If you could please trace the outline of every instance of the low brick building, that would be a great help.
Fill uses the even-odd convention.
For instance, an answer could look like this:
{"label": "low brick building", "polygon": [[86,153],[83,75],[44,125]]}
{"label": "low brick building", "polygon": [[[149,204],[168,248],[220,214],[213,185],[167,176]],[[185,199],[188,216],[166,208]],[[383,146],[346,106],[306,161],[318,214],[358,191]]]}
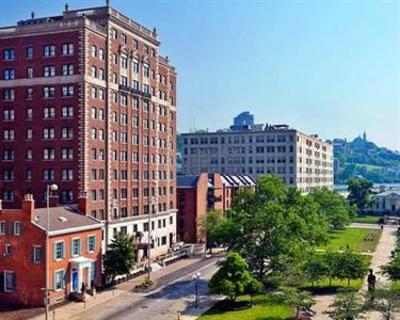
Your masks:
{"label": "low brick building", "polygon": [[48,285],[50,290],[50,304],[61,301],[73,291],[80,291],[83,282],[88,289],[101,282],[101,256],[102,224],[93,218],[85,215],[86,199],[80,199],[80,205],[73,205],[58,207],[50,207],[49,212],[49,237],[48,258],[46,253],[47,208],[36,209],[32,195],[26,195],[20,209],[4,209],[0,207],[0,304],[13,305],[39,306],[44,304],[44,293],[46,274],[46,259],[49,259]]}
{"label": "low brick building", "polygon": [[237,190],[244,187],[255,189],[256,183],[254,179],[246,175],[230,175],[214,173],[212,174],[203,173],[199,175],[187,176],[177,176],[177,194],[178,216],[178,235],[180,240],[189,243],[205,243],[206,240],[205,233],[202,226],[202,222],[207,212],[211,210],[218,210],[224,212],[230,208],[234,194]]}

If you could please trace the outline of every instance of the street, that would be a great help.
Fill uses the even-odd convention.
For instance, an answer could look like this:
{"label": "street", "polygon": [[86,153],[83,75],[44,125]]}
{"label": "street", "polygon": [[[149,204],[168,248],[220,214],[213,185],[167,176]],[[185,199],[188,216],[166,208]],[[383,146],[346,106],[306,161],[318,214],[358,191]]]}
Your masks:
{"label": "street", "polygon": [[199,289],[200,303],[204,303],[207,299],[208,289],[207,285],[210,278],[217,268],[216,263],[218,259],[213,257],[208,259],[202,260],[189,266],[173,272],[157,280],[156,286],[149,291],[139,292],[128,290],[123,294],[107,302],[89,310],[84,311],[77,316],[71,317],[71,319],[89,319],[87,320],[116,319],[120,320],[129,319],[150,319],[165,320],[176,319],[178,312],[190,314],[190,309],[194,308],[195,294],[195,285],[192,277],[196,272],[200,272]]}

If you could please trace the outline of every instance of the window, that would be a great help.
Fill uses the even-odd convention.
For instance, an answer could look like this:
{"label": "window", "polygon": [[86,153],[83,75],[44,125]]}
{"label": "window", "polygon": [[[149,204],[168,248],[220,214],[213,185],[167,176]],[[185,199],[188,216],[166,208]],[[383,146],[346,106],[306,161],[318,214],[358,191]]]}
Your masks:
{"label": "window", "polygon": [[72,239],[71,244],[71,255],[74,256],[80,256],[81,254],[81,239],[77,238],[78,239]]}
{"label": "window", "polygon": [[4,118],[2,118],[6,121],[10,121],[14,120],[14,110],[12,109],[5,109],[3,112],[3,114]]}
{"label": "window", "polygon": [[73,148],[63,148],[62,151],[62,160],[72,160],[73,158]]}
{"label": "window", "polygon": [[48,98],[55,97],[55,87],[44,87],[43,90],[43,94],[44,98]]}
{"label": "window", "polygon": [[15,272],[11,271],[4,271],[4,291],[7,292],[12,292],[16,290],[16,281]]}
{"label": "window", "polygon": [[134,59],[132,64],[132,68],[134,73],[139,73],[139,64],[138,60]]}
{"label": "window", "polygon": [[15,59],[15,52],[13,48],[8,48],[3,50],[3,60],[7,61],[11,61]]}
{"label": "window", "polygon": [[28,59],[32,59],[33,57],[33,48],[34,47],[30,46],[26,48],[26,58]]}
{"label": "window", "polygon": [[61,199],[63,203],[71,203],[73,200],[73,191],[71,190],[62,190],[61,195]]}
{"label": "window", "polygon": [[26,118],[27,120],[31,120],[33,117],[33,109],[30,108],[26,110]]}
{"label": "window", "polygon": [[92,45],[91,50],[92,57],[97,57],[97,47],[94,45]]}
{"label": "window", "polygon": [[45,181],[49,181],[54,180],[54,170],[50,169],[47,169],[43,170],[43,178]]}
{"label": "window", "polygon": [[104,80],[105,80],[105,70],[103,68],[99,68],[99,73],[98,75],[99,79]]}
{"label": "window", "polygon": [[97,67],[95,66],[91,66],[91,76],[95,78],[97,77]]}
{"label": "window", "polygon": [[62,172],[61,176],[61,180],[68,181],[72,181],[73,179],[73,170],[71,169],[62,169],[61,174]]}
{"label": "window", "polygon": [[4,80],[14,80],[15,78],[15,70],[13,69],[5,69],[3,73],[3,76]]}
{"label": "window", "polygon": [[10,141],[14,140],[15,136],[15,133],[13,129],[5,129],[3,132],[3,139],[6,140]]}
{"label": "window", "polygon": [[127,38],[126,34],[122,33],[121,34],[121,41],[123,44],[127,44]]}
{"label": "window", "polygon": [[29,77],[29,79],[33,78],[33,69],[34,68],[30,67],[26,69],[26,75],[28,79]]}
{"label": "window", "polygon": [[26,152],[26,160],[32,160],[32,149],[27,149]]}
{"label": "window", "polygon": [[65,97],[70,97],[74,95],[74,89],[73,85],[69,85],[65,86],[62,86],[62,96]]}
{"label": "window", "polygon": [[44,77],[54,77],[55,75],[55,66],[44,66],[43,73]]}
{"label": "window", "polygon": [[144,65],[143,69],[143,73],[144,77],[147,77],[147,79],[150,75],[150,70],[148,65]]}
{"label": "window", "polygon": [[40,246],[33,246],[32,251],[32,259],[34,263],[41,263],[42,261],[42,247]]}
{"label": "window", "polygon": [[94,252],[96,249],[96,237],[94,236],[89,236],[87,239],[87,251],[90,252]]}
{"label": "window", "polygon": [[65,274],[64,270],[58,270],[60,271],[55,271],[54,274],[53,278],[54,282],[54,288],[52,288],[56,291],[59,291],[65,288]]}
{"label": "window", "polygon": [[55,137],[55,129],[53,128],[44,128],[43,131],[43,139],[54,139]]}
{"label": "window", "polygon": [[73,137],[73,128],[68,127],[66,128],[62,128],[62,136],[61,134],[62,139],[72,139]]}
{"label": "window", "polygon": [[28,100],[32,100],[33,98],[33,88],[27,88],[26,91],[26,99]]}
{"label": "window", "polygon": [[7,101],[13,101],[15,97],[15,93],[14,89],[6,89],[5,91],[4,89],[3,95],[3,99]]}
{"label": "window", "polygon": [[63,64],[62,67],[62,75],[65,76],[73,75],[74,73],[74,65],[72,64]]}
{"label": "window", "polygon": [[0,221],[0,235],[4,235],[5,233],[6,224],[5,221]]}
{"label": "window", "polygon": [[104,62],[105,58],[105,50],[103,48],[99,48],[99,59],[103,60]]}
{"label": "window", "polygon": [[53,107],[47,107],[43,109],[43,117],[46,119],[51,119],[55,118],[55,108]]}
{"label": "window", "polygon": [[73,107],[71,106],[66,106],[62,107],[62,117],[73,117]]}
{"label": "window", "polygon": [[44,46],[44,53],[43,51],[44,57],[54,57],[55,55],[55,46],[53,45],[48,45]]}
{"label": "window", "polygon": [[55,149],[51,148],[47,148],[43,149],[43,159],[46,160],[54,160],[55,158]]}
{"label": "window", "polygon": [[57,260],[61,260],[65,258],[65,254],[64,241],[60,241],[62,242],[55,242],[54,245],[54,260],[59,261]]}
{"label": "window", "polygon": [[26,129],[26,139],[27,139],[31,140],[33,137],[33,130],[31,129]]}
{"label": "window", "polygon": [[128,67],[128,59],[125,57],[121,57],[121,68],[127,69]]}
{"label": "window", "polygon": [[74,50],[73,44],[67,43],[69,44],[63,44],[62,47],[62,55],[72,55],[73,53],[73,48]]}

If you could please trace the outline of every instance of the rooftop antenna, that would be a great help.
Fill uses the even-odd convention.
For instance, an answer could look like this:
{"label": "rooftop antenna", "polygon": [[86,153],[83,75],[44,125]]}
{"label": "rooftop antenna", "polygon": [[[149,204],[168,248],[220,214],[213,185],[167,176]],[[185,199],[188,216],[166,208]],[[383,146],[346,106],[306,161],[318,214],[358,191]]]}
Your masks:
{"label": "rooftop antenna", "polygon": [[35,17],[35,13],[32,9],[31,14],[31,18],[34,19]]}

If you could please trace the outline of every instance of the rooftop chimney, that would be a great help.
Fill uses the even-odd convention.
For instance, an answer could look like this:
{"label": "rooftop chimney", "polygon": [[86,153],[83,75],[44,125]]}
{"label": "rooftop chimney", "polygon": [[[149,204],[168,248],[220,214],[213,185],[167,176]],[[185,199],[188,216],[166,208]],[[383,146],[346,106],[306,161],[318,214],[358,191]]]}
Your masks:
{"label": "rooftop chimney", "polygon": [[32,194],[25,194],[22,203],[22,209],[26,214],[30,215],[30,219],[33,220],[34,218],[35,206],[35,202]]}
{"label": "rooftop chimney", "polygon": [[63,11],[68,12],[69,10],[69,4],[67,3],[65,3],[65,10]]}
{"label": "rooftop chimney", "polygon": [[31,11],[31,18],[34,19],[35,17],[35,12],[33,11]]}
{"label": "rooftop chimney", "polygon": [[89,202],[87,196],[87,192],[82,192],[79,197],[78,200],[78,208],[81,213],[85,215],[89,213]]}

